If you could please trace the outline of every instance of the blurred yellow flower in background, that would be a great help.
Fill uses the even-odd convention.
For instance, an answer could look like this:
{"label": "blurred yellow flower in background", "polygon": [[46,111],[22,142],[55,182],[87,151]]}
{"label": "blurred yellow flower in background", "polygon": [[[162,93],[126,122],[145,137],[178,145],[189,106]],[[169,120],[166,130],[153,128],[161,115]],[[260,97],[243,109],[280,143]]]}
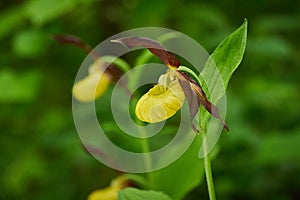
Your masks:
{"label": "blurred yellow flower in background", "polygon": [[72,91],[74,98],[82,102],[87,102],[92,101],[100,97],[107,89],[110,83],[110,80],[108,76],[104,71],[104,63],[99,57],[89,68],[88,74],[86,77],[79,81],[74,84]]}
{"label": "blurred yellow flower in background", "polygon": [[110,186],[102,189],[96,190],[93,192],[88,196],[88,200],[117,200],[118,194],[119,191],[125,187],[126,187],[127,182],[125,177],[124,176],[120,176],[112,180]]}

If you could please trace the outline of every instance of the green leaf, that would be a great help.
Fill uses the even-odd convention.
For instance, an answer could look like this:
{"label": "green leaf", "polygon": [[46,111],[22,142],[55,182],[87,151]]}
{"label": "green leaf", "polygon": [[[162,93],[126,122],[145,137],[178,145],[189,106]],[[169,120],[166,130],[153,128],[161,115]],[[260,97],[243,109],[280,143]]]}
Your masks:
{"label": "green leaf", "polygon": [[[211,102],[216,105],[217,103],[225,93],[228,83],[233,73],[237,68],[241,62],[245,51],[246,46],[247,34],[247,20],[245,19],[244,23],[237,30],[231,34],[220,43],[209,58],[205,65],[204,69],[200,74],[201,85],[206,94]],[[205,127],[210,116],[210,114],[205,109],[201,107],[200,109],[201,117],[201,126]]]}
{"label": "green leaf", "polygon": [[215,104],[224,94],[229,81],[233,73],[237,68],[241,62],[245,51],[247,35],[247,20],[245,20],[241,27],[240,27],[221,42],[214,51],[206,63],[204,68],[201,74],[210,92],[211,99]]}
{"label": "green leaf", "polygon": [[37,152],[35,148],[25,148],[24,144],[22,151],[19,155],[14,158],[13,162],[8,163],[3,174],[4,176],[4,186],[8,187],[12,190],[17,194],[24,194],[27,188],[33,180],[38,180],[43,179],[44,176],[47,175],[47,171],[44,164],[45,164],[42,157]]}
{"label": "green leaf", "polygon": [[118,200],[171,200],[171,198],[165,194],[161,192],[149,190],[150,191],[141,190],[134,188],[128,188],[121,190],[118,194]]}
{"label": "green leaf", "polygon": [[293,53],[295,50],[293,49],[293,45],[285,38],[279,36],[269,35],[265,35],[267,36],[262,36],[254,38],[250,41],[249,40],[248,51],[252,53],[250,54],[256,57],[262,57],[266,59],[272,59],[270,60],[281,58],[291,58],[293,57]]}
{"label": "green leaf", "polygon": [[33,30],[25,30],[20,32],[14,36],[12,43],[13,50],[15,54],[21,57],[26,58],[34,58],[42,54],[46,51],[48,42],[49,40],[47,35],[41,31],[39,30],[31,29]]}
{"label": "green leaf", "polygon": [[5,69],[0,71],[0,102],[6,102],[4,103],[11,102],[30,102],[36,99],[37,98],[41,83],[41,74],[37,71],[29,71],[25,73],[17,73],[10,70]]}
{"label": "green leaf", "polygon": [[300,133],[298,130],[297,132],[288,134],[281,134],[275,133],[262,139],[261,146],[255,160],[256,161],[258,165],[269,165],[281,163],[293,163],[293,165],[300,164],[300,161],[299,152],[295,150],[299,147],[300,143]]}
{"label": "green leaf", "polygon": [[8,35],[20,27],[25,20],[23,9],[21,6],[18,6],[1,13],[0,18],[0,38],[2,38]]}
{"label": "green leaf", "polygon": [[155,189],[160,190],[171,196],[175,200],[181,199],[189,192],[198,185],[199,185],[202,179],[204,174],[203,161],[198,158],[198,152],[202,143],[201,135],[197,135],[194,141],[190,147],[180,158],[170,165],[160,170],[151,173],[152,181],[151,186]]}
{"label": "green leaf", "polygon": [[78,2],[78,0],[29,0],[25,5],[25,9],[28,16],[33,24],[39,26],[49,22],[56,19],[61,16],[74,9]]}
{"label": "green leaf", "polygon": [[261,17],[254,22],[255,24],[254,26],[255,30],[253,30],[257,33],[267,33],[268,36],[275,35],[272,33],[279,32],[290,32],[294,31],[299,30],[300,26],[299,22],[300,18],[300,16],[289,13],[291,14],[286,14],[266,15]]}

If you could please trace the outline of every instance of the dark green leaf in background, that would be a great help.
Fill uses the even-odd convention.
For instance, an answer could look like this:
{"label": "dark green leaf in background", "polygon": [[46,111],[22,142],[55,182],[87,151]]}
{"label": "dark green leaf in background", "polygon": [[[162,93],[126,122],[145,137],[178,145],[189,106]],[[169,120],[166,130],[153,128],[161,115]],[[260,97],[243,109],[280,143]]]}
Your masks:
{"label": "dark green leaf in background", "polygon": [[160,170],[151,173],[152,181],[152,188],[163,191],[170,196],[175,200],[181,199],[189,192],[198,185],[199,185],[202,180],[204,174],[203,161],[198,158],[198,152],[202,144],[202,140],[200,135],[197,135],[194,141],[190,147],[180,158],[170,165]]}
{"label": "dark green leaf in background", "polygon": [[16,102],[30,102],[36,99],[40,88],[41,74],[37,71],[28,71],[25,73],[18,73],[8,69],[6,70],[1,70],[0,73],[0,101],[1,103]]}
{"label": "dark green leaf in background", "polygon": [[36,30],[32,29],[33,30],[28,30],[22,31],[18,33],[13,37],[12,46],[13,50],[17,56],[25,58],[34,58],[44,53],[48,47],[49,39],[48,35],[40,30]]}
{"label": "dark green leaf in background", "polygon": [[75,7],[79,0],[29,0],[31,1],[27,1],[24,8],[26,13],[30,20],[34,25],[40,26],[53,20],[54,20],[70,11]]}
{"label": "dark green leaf in background", "polygon": [[20,28],[20,26],[25,20],[25,15],[23,11],[21,6],[19,6],[6,10],[5,12],[1,12],[0,17],[0,39],[8,35],[19,28]]}

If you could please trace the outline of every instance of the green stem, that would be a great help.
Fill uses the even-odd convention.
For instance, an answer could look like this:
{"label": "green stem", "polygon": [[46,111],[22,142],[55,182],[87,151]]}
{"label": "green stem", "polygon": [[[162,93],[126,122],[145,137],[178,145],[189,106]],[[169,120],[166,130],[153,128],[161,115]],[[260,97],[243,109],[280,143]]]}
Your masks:
{"label": "green stem", "polygon": [[177,70],[183,72],[187,73],[192,76],[193,80],[197,82],[199,86],[200,84],[201,86],[200,82],[200,78],[199,77],[194,71],[187,67],[183,66],[179,66]]}
{"label": "green stem", "polygon": [[[216,199],[214,185],[212,173],[211,167],[211,163],[209,158],[209,154],[206,152],[208,151],[207,148],[206,133],[207,133],[206,125],[204,125],[203,137],[204,152],[206,155],[204,158],[204,165],[206,178],[208,190],[210,200],[214,200]],[[200,83],[201,81],[198,75],[192,70],[191,69],[184,66],[179,66],[179,68],[177,70],[188,73],[190,75],[191,75],[194,80],[200,85],[201,85]]]}
{"label": "green stem", "polygon": [[102,56],[101,59],[103,62],[107,62],[115,64],[123,73],[125,73],[130,70],[130,67],[128,63],[122,59],[114,56]]}
{"label": "green stem", "polygon": [[[212,173],[211,166],[210,158],[208,152],[204,158],[204,165],[206,178],[207,184],[208,189],[209,197],[210,200],[214,200],[216,199],[214,185]],[[207,152],[207,145],[205,137],[202,138],[204,138],[203,143],[205,152],[206,150]]]}
{"label": "green stem", "polygon": [[147,185],[144,185],[149,189],[152,183],[152,175],[151,171],[152,167],[152,158],[147,154],[145,154],[150,152],[150,149],[149,142],[147,136],[147,135],[144,129],[142,127],[138,129],[140,130],[139,131],[140,135],[142,138],[140,139],[141,141],[142,152],[145,153],[143,157],[144,159],[144,163],[146,168],[148,172],[148,173],[145,174],[145,176],[147,180]]}
{"label": "green stem", "polygon": [[214,200],[216,199],[214,185],[212,174],[211,165],[210,160],[208,155],[204,157],[204,164],[206,177],[208,189],[209,197],[210,200]]}
{"label": "green stem", "polygon": [[[145,153],[143,157],[145,166],[147,170],[149,172],[145,174],[145,178],[148,180],[144,183],[148,183],[145,186],[148,188],[150,188],[152,181],[152,175],[151,171],[152,167],[152,159],[149,154],[145,154],[148,153],[151,151],[149,143],[149,139],[148,139],[146,130],[141,125],[142,122],[136,119],[135,117],[136,124],[140,127],[138,128],[140,139],[140,143],[142,152]],[[131,84],[134,88],[136,83],[135,81],[139,79],[134,79],[134,76],[132,76],[129,83],[130,84]],[[135,98],[133,103],[136,105],[136,103],[137,99]],[[136,75],[135,73],[134,75]],[[131,87],[130,89],[132,89]]]}
{"label": "green stem", "polygon": [[[142,137],[141,140],[142,152],[144,153],[148,153],[150,152],[150,148],[148,140],[146,133],[143,128],[140,128],[140,136]],[[145,155],[144,158],[146,169],[150,171],[152,166],[152,162],[150,157],[147,155]]]}

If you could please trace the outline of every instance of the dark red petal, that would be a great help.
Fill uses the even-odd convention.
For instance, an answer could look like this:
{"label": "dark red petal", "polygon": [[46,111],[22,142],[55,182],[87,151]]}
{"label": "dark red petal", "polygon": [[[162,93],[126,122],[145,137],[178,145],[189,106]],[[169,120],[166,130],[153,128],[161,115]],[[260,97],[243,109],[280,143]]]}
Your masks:
{"label": "dark red petal", "polygon": [[201,105],[212,115],[220,120],[224,128],[229,132],[229,128],[221,118],[218,111],[217,107],[209,101],[200,85],[199,85],[192,79],[186,74],[178,71],[178,73],[179,81],[189,104],[190,114],[191,121],[193,120],[197,113],[199,108],[199,105]]}
{"label": "dark red petal", "polygon": [[199,132],[193,124],[192,122],[196,115],[199,109],[199,104],[197,95],[193,89],[192,90],[191,85],[190,83],[186,77],[188,76],[182,72],[176,71],[178,72],[179,82],[183,91],[188,102],[190,113],[190,119],[193,129],[197,132]]}
{"label": "dark red petal", "polygon": [[81,48],[88,53],[92,51],[92,49],[89,45],[82,41],[79,37],[71,35],[51,35],[50,37],[55,40],[59,42],[60,43],[65,44],[69,44],[77,46]]}
{"label": "dark red petal", "polygon": [[151,51],[151,52],[162,60],[162,62],[168,66],[176,68],[180,65],[180,63],[175,57],[173,54],[164,49],[164,47],[159,43],[154,40],[144,37],[124,37],[116,40],[112,40],[112,42],[116,42],[120,43],[126,47],[130,49],[141,47],[146,48]]}
{"label": "dark red petal", "polygon": [[[79,47],[84,50],[88,53],[91,53],[95,60],[100,58],[100,56],[95,54],[92,50],[92,48],[78,37],[77,36],[69,35],[51,35],[50,37],[55,40],[62,44],[68,44],[73,45]],[[105,73],[110,76],[109,77],[112,82],[117,82],[122,75],[121,71],[115,66],[112,64],[111,64],[106,68]]]}
{"label": "dark red petal", "polygon": [[194,82],[191,82],[191,86],[194,91],[198,94],[198,100],[199,104],[200,104],[212,115],[220,120],[224,128],[228,131],[229,131],[229,129],[228,127],[222,119],[219,114],[217,107],[209,101],[205,94],[203,90],[199,85]]}

